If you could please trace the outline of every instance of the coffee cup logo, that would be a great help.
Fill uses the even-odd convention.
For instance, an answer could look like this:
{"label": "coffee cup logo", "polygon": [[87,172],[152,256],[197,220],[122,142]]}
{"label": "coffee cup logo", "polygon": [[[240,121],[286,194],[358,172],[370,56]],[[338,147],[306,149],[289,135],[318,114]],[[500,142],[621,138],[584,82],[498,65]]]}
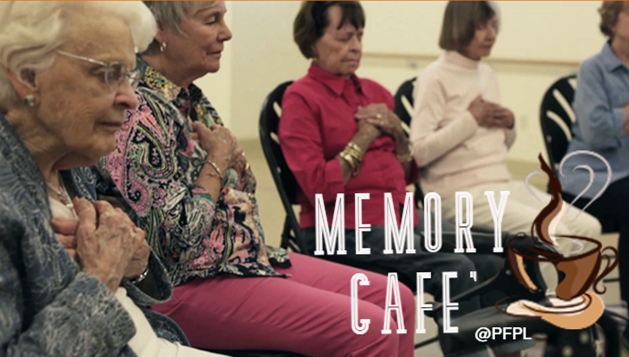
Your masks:
{"label": "coffee cup logo", "polygon": [[[523,299],[510,303],[507,308],[502,308],[498,305],[506,300],[513,300],[512,296],[496,303],[496,309],[511,316],[541,318],[559,327],[567,329],[580,329],[588,327],[596,322],[604,310],[604,305],[599,296],[587,290],[592,289],[599,294],[604,294],[606,289],[599,290],[598,286],[602,279],[612,271],[618,263],[618,251],[612,247],[602,248],[602,244],[593,238],[570,235],[552,235],[553,226],[561,216],[563,201],[561,195],[561,185],[557,177],[540,155],[539,158],[542,170],[548,175],[552,199],[541,211],[532,224],[530,236],[522,233],[511,239],[507,244],[509,265],[517,281],[531,292],[538,292],[543,288],[537,286],[525,268],[528,262],[552,263],[558,271],[563,273],[563,278],[557,286],[553,294],[544,305]],[[564,255],[549,247],[568,246],[560,243],[570,243],[582,248],[578,251]],[[527,249],[517,248],[524,246],[517,243],[527,243]],[[603,262],[605,262],[605,268],[599,273]]]}

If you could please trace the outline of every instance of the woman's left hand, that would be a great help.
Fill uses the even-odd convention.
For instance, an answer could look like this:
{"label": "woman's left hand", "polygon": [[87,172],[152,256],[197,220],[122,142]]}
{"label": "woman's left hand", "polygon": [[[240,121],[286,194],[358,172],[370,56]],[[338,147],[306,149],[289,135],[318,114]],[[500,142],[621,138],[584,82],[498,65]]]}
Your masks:
{"label": "woman's left hand", "polygon": [[195,142],[198,144],[196,145],[200,145],[200,142],[198,133],[194,132],[191,132],[190,135],[191,135],[191,139]]}
{"label": "woman's left hand", "polygon": [[[125,213],[127,224],[135,229],[136,235],[136,241],[141,239],[141,242],[136,249],[124,272],[124,277],[129,278],[127,279],[135,278],[143,274],[146,270],[148,266],[148,262],[151,251],[146,239],[146,233],[141,229],[135,226],[132,220]],[[123,212],[120,208],[116,208],[116,210],[123,213]]]}
{"label": "woman's left hand", "polygon": [[57,217],[52,219],[51,220],[51,225],[58,239],[62,245],[73,259],[78,262],[76,249],[77,245],[76,236],[76,231],[78,227],[79,222],[78,220],[62,218]]}
{"label": "woman's left hand", "polygon": [[497,106],[493,109],[492,116],[492,123],[494,127],[499,127],[508,129],[512,129],[516,120],[512,111],[499,105],[495,105]]}
{"label": "woman's left hand", "polygon": [[381,104],[372,104],[366,107],[359,107],[354,117],[358,120],[365,120],[369,123],[375,126],[383,133],[391,136],[394,138],[404,137],[404,133],[401,125],[401,121],[394,112],[389,109],[385,104],[379,103]]}
{"label": "woman's left hand", "polygon": [[[124,276],[127,278],[136,278],[142,274],[146,271],[151,250],[146,241],[146,238],[135,252],[125,271]],[[136,231],[139,235],[140,228]],[[144,236],[146,234],[140,233]]]}
{"label": "woman's left hand", "polygon": [[[58,239],[71,257],[78,262],[76,250],[77,245],[76,232],[79,224],[78,220],[56,217],[51,220],[51,225]],[[148,265],[148,261],[151,251],[145,238],[145,233],[142,229],[135,228],[136,232],[138,239],[142,239],[142,243],[136,250],[123,275],[128,278],[133,278],[143,274]],[[134,228],[135,224],[128,217],[128,223]],[[116,210],[122,211],[118,207]]]}
{"label": "woman's left hand", "polygon": [[233,162],[233,167],[236,172],[242,177],[245,174],[248,167],[247,159],[246,158],[244,152],[242,152],[242,153],[234,157]]}

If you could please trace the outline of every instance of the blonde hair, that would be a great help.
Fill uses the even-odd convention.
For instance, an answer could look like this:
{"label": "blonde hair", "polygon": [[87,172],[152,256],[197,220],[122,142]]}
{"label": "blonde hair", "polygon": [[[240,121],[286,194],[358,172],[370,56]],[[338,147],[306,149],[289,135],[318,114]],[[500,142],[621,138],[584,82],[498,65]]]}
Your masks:
{"label": "blonde hair", "polygon": [[[159,25],[173,29],[182,36],[187,36],[181,29],[180,26],[181,21],[187,16],[192,15],[200,10],[210,8],[218,4],[218,1],[143,1],[146,6],[150,9]],[[160,44],[156,41],[153,41],[145,52],[148,53],[158,53]]]}
{"label": "blonde hair", "polygon": [[144,4],[151,10],[159,24],[173,29],[182,34],[183,34],[179,26],[180,22],[187,16],[193,14],[202,9],[210,8],[216,5],[219,1],[144,1]]}

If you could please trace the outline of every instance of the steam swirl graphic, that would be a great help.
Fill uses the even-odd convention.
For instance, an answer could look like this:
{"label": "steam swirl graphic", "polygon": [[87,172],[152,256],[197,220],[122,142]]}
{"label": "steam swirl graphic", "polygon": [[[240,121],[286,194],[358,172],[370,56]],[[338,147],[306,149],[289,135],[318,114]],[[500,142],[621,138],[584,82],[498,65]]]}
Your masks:
{"label": "steam swirl graphic", "polygon": [[[555,227],[564,214],[562,207],[565,204],[561,198],[561,184],[557,177],[547,164],[545,163],[540,153],[539,158],[543,170],[549,178],[549,186],[552,196],[550,203],[542,210],[534,222],[531,228],[531,234],[537,236],[544,242],[548,244],[556,245],[555,239],[553,238]],[[599,154],[591,151],[583,150],[579,150],[566,155],[561,162],[559,166],[559,172],[563,179],[567,176],[562,171],[567,160],[575,156],[583,155],[587,155],[595,157],[603,162],[607,169],[607,178],[603,187],[570,222],[571,225],[580,215],[584,211],[601,196],[611,181],[612,170],[608,162]],[[589,182],[585,188],[575,197],[565,211],[567,215],[572,205],[590,189],[593,183],[595,174],[593,169],[587,165],[578,165],[572,170],[586,170],[589,174]],[[529,180],[534,176],[538,175],[545,176],[540,171],[535,171],[526,176],[525,185],[530,194],[541,203],[541,201],[530,187]],[[583,248],[583,244],[578,244],[581,248],[569,253],[579,253]]]}
{"label": "steam swirl graphic", "polygon": [[[599,319],[604,309],[604,305],[600,297],[588,290],[592,288],[597,294],[605,294],[605,288],[601,289],[597,286],[618,264],[618,251],[612,247],[603,248],[602,243],[593,238],[563,233],[554,235],[554,226],[562,216],[566,203],[562,199],[562,188],[559,178],[539,154],[539,159],[542,170],[548,177],[551,196],[550,202],[544,206],[531,225],[531,236],[520,233],[507,242],[509,268],[517,280],[531,295],[516,295],[500,299],[495,305],[498,311],[510,316],[540,318],[559,327],[567,329],[580,329],[591,326]],[[527,269],[527,262],[551,263],[558,272],[564,273],[553,293],[544,292],[545,286],[532,278]],[[565,177],[562,170],[565,161],[576,155],[591,155],[603,161],[607,167],[607,182],[601,190],[584,209],[601,196],[611,180],[611,167],[600,155],[587,151],[578,151],[566,156],[559,167],[560,174]],[[560,240],[561,245],[566,241],[579,246],[578,250],[572,254],[563,254],[557,249],[553,249],[547,245],[559,246],[555,240]],[[575,169],[586,170],[589,174],[590,180],[586,188],[575,199],[573,203],[592,187],[595,171],[587,165],[579,165]],[[540,172],[533,172],[526,177],[526,186],[531,195],[541,202],[529,185],[529,179],[536,175],[544,175]],[[536,302],[540,295],[551,297],[543,303]],[[506,309],[500,304],[509,302]],[[528,242],[535,245],[525,247]],[[515,241],[520,241],[518,246]]]}
{"label": "steam swirl graphic", "polygon": [[[541,164],[542,170],[546,173],[549,178],[549,186],[552,196],[550,201],[541,211],[535,219],[531,227],[531,235],[532,237],[536,236],[545,243],[555,246],[557,245],[556,241],[552,238],[551,233],[554,230],[557,220],[561,218],[563,202],[561,195],[561,185],[558,178],[543,159],[541,153],[538,158]],[[526,185],[530,193],[531,192],[527,179]]]}
{"label": "steam swirl graphic", "polygon": [[[566,161],[570,158],[574,156],[581,155],[587,155],[595,157],[602,161],[605,165],[607,169],[607,177],[606,181],[604,185],[601,189],[575,217],[571,222],[571,223],[575,221],[581,213],[585,210],[600,197],[609,185],[612,175],[612,171],[611,167],[607,161],[600,155],[598,153],[586,150],[579,150],[569,154],[564,157],[559,166],[559,172],[562,177],[566,177],[563,172],[563,167]],[[573,170],[581,169],[589,171],[589,182],[585,189],[580,192],[571,203],[572,205],[589,190],[594,180],[594,173],[591,167],[586,165],[577,165]]]}

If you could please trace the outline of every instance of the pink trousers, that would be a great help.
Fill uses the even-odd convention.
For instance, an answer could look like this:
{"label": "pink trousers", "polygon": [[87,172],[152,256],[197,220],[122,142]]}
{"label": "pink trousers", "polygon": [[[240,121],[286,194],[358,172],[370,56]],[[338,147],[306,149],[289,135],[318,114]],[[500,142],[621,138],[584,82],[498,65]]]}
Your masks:
{"label": "pink trousers", "polygon": [[[389,316],[385,316],[387,277],[377,274],[295,253],[290,253],[292,267],[286,269],[278,268],[279,273],[291,274],[290,278],[218,276],[206,279],[197,279],[175,287],[172,299],[165,304],[153,305],[153,309],[174,319],[182,328],[194,347],[206,349],[250,349],[294,352],[314,357],[412,357],[415,331],[415,305],[413,293],[405,285],[399,284],[406,334],[397,334],[397,312],[392,312]],[[369,286],[358,286],[358,319],[371,319],[368,332],[362,335],[354,334],[351,325],[351,278],[356,273],[362,273],[369,278]],[[391,334],[381,334],[385,318],[390,319]]]}

